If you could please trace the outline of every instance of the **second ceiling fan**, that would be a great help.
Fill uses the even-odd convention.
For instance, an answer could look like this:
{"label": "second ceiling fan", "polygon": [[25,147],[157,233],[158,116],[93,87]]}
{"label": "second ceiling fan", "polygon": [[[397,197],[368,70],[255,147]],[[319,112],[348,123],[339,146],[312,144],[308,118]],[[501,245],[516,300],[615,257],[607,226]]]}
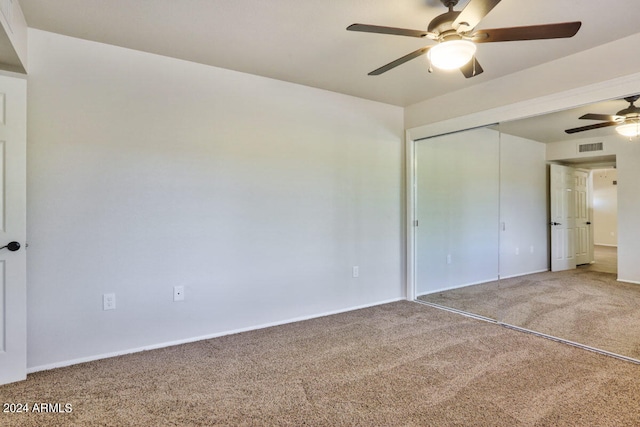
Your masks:
{"label": "second ceiling fan", "polygon": [[565,130],[566,134],[571,134],[601,128],[612,126],[617,126],[616,131],[623,136],[636,137],[640,135],[640,107],[637,107],[633,104],[640,99],[640,95],[632,95],[623,99],[630,104],[627,108],[623,109],[612,115],[588,113],[578,118],[580,119],[593,120],[599,120],[602,122],[584,126]]}
{"label": "second ceiling fan", "polygon": [[578,21],[572,22],[492,29],[474,30],[479,23],[501,0],[471,0],[462,11],[453,11],[459,0],[440,0],[449,9],[446,13],[439,15],[430,22],[426,31],[355,23],[349,26],[346,30],[372,33],[396,35],[432,39],[438,44],[421,48],[391,62],[367,74],[379,75],[415,58],[427,54],[430,64],[438,68],[449,69],[460,69],[466,78],[474,77],[484,71],[475,57],[476,43],[485,43],[511,41],[551,39],[572,37],[577,33],[582,23]]}

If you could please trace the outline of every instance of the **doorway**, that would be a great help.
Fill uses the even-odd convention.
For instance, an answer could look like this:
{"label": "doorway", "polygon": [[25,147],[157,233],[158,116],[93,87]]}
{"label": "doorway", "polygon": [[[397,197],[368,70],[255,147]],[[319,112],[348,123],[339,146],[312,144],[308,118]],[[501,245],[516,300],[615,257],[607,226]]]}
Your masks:
{"label": "doorway", "polygon": [[613,273],[617,273],[617,172],[614,158],[610,164],[592,163],[579,163],[568,161],[550,165],[549,181],[550,239],[550,263],[552,271],[560,271],[578,268],[585,270]]}
{"label": "doorway", "polygon": [[617,185],[618,181],[617,170],[614,166],[609,168],[594,169],[590,170],[590,176],[592,188],[591,200],[593,224],[593,261],[582,268],[586,270],[617,274],[617,260],[618,220]]}

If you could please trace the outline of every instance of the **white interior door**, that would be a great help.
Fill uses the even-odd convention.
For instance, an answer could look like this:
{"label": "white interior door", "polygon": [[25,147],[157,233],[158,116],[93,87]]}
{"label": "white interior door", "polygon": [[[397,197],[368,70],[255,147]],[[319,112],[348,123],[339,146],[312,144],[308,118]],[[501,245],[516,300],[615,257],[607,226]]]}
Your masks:
{"label": "white interior door", "polygon": [[551,219],[550,223],[551,231],[551,263],[552,271],[560,271],[576,268],[576,249],[575,244],[576,240],[575,231],[575,193],[574,168],[552,164],[550,174],[550,201]]}
{"label": "white interior door", "polygon": [[18,381],[26,378],[26,257],[25,251],[26,225],[26,80],[0,75],[0,247],[5,247],[0,250],[0,384]]}
{"label": "white interior door", "polygon": [[574,170],[575,192],[575,213],[576,261],[577,265],[587,264],[591,262],[591,253],[590,248],[591,236],[591,223],[589,217],[589,199],[588,186],[589,172],[582,170]]}

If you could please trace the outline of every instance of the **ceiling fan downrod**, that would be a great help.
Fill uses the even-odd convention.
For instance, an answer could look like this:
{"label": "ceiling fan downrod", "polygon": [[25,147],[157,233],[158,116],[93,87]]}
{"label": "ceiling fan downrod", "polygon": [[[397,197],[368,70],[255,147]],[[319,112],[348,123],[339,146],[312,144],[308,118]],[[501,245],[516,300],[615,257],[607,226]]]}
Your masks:
{"label": "ceiling fan downrod", "polygon": [[450,12],[454,10],[453,9],[457,4],[459,0],[441,0],[444,6],[448,8]]}

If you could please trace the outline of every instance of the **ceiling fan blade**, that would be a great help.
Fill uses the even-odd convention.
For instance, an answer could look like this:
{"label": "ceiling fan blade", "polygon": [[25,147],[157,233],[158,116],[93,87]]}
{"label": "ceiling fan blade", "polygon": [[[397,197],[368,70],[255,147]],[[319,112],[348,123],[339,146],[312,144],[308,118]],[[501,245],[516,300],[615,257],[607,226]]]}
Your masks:
{"label": "ceiling fan blade", "polygon": [[562,23],[538,25],[530,26],[514,27],[480,30],[472,35],[472,40],[477,43],[499,42],[510,41],[533,40],[564,38],[568,38],[574,36],[581,27],[580,21]]}
{"label": "ceiling fan blade", "polygon": [[620,123],[614,122],[604,122],[600,123],[587,126],[569,129],[565,130],[566,134],[570,134],[596,129],[606,127],[618,125]]}
{"label": "ceiling fan blade", "polygon": [[367,74],[370,75],[379,75],[396,67],[402,64],[420,56],[426,53],[431,47],[423,47],[402,57],[383,66]]}
{"label": "ceiling fan blade", "polygon": [[355,31],[373,33],[384,34],[397,35],[421,38],[428,36],[430,33],[428,31],[407,29],[391,27],[362,24],[355,23],[345,28],[349,31]]}
{"label": "ceiling fan blade", "polygon": [[578,118],[580,119],[595,120],[599,120],[619,123],[620,122],[624,120],[624,117],[622,116],[613,115],[597,114],[588,113]]}
{"label": "ceiling fan blade", "polygon": [[480,65],[475,56],[469,62],[460,68],[461,71],[467,79],[478,75],[482,73],[484,69]]}
{"label": "ceiling fan blade", "polygon": [[483,18],[502,0],[471,0],[460,13],[453,23],[453,27],[462,31],[468,31],[476,27],[482,18]]}

